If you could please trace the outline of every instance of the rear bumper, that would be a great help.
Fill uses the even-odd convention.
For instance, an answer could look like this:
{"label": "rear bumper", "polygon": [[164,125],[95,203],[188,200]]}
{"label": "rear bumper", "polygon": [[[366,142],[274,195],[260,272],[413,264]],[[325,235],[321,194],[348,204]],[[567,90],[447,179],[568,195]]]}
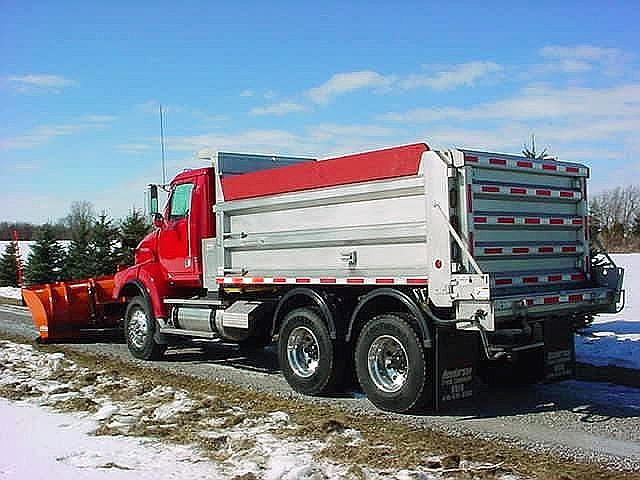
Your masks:
{"label": "rear bumper", "polygon": [[542,293],[532,295],[522,294],[511,295],[492,299],[494,315],[496,319],[523,316],[530,318],[567,314],[594,314],[615,311],[617,305],[623,292],[609,288],[601,287],[573,290],[567,290]]}

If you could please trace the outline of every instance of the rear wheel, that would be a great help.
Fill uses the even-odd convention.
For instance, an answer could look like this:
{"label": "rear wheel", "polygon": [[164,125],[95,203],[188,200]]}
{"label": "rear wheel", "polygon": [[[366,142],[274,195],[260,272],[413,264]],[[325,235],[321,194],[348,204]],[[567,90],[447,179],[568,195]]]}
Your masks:
{"label": "rear wheel", "polygon": [[336,348],[336,344],[332,340],[325,322],[317,312],[308,308],[297,308],[286,315],[281,326],[278,344],[278,353],[280,365],[285,378],[294,390],[309,395],[318,395],[334,391],[340,386],[344,372],[341,360],[344,354],[345,348]]}
{"label": "rear wheel", "polygon": [[383,410],[402,412],[423,408],[432,391],[432,382],[431,373],[428,369],[426,353],[416,332],[410,323],[411,317],[400,314],[383,314],[373,318],[362,329],[357,342],[355,354],[355,364],[358,381],[372,403]]}
{"label": "rear wheel", "polygon": [[129,302],[126,309],[124,321],[124,327],[127,344],[129,350],[134,357],[145,360],[152,360],[161,358],[166,349],[166,345],[159,344],[155,341],[154,337],[156,326],[156,320],[147,301],[144,297],[138,296],[132,298]]}

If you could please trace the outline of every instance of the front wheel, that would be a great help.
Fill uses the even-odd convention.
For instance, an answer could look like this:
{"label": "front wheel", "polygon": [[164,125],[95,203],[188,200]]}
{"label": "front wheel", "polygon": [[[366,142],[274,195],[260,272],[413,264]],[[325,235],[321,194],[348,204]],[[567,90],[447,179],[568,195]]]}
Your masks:
{"label": "front wheel", "polygon": [[154,316],[148,303],[144,297],[138,296],[132,298],[129,302],[125,311],[124,326],[125,335],[128,348],[132,355],[136,358],[146,360],[152,360],[161,358],[166,349],[166,345],[159,344],[155,341],[154,337],[156,326],[156,321]]}
{"label": "front wheel", "polygon": [[315,310],[307,308],[297,308],[286,315],[281,326],[278,343],[278,353],[280,365],[285,379],[294,390],[309,395],[319,395],[334,391],[340,386],[344,373],[343,364],[344,348],[339,348],[336,342],[332,341],[327,327],[323,319]]}
{"label": "front wheel", "polygon": [[382,314],[371,319],[363,328],[358,338],[355,354],[356,373],[360,384],[370,401],[380,409],[402,413],[424,407],[432,392],[432,379],[428,369],[426,353],[416,332],[410,323],[410,317],[399,314]]}

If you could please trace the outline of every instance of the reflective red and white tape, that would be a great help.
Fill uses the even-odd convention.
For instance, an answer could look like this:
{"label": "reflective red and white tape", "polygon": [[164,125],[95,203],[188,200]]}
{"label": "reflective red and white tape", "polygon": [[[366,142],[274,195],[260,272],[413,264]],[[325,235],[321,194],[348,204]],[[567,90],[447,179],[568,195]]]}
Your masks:
{"label": "reflective red and white tape", "polygon": [[509,159],[466,154],[464,157],[465,163],[469,165],[480,165],[485,167],[509,169],[512,170],[533,170],[541,171],[548,174],[566,175],[573,176],[589,176],[588,168],[576,164],[572,165],[540,162],[535,162],[524,159]]}
{"label": "reflective red and white tape", "polygon": [[311,284],[316,285],[320,284],[327,285],[428,285],[428,279],[424,277],[248,277],[228,277],[216,277],[216,284],[223,284],[243,285],[248,284]]}
{"label": "reflective red and white tape", "polygon": [[533,274],[512,276],[496,275],[493,283],[496,287],[517,286],[536,284],[571,282],[575,282],[584,281],[586,278],[585,274],[581,272],[574,273],[560,273],[531,275]]}
{"label": "reflective red and white tape", "polygon": [[515,225],[538,226],[566,226],[574,228],[580,228],[584,223],[583,217],[546,217],[497,215],[477,215],[473,217],[474,225],[481,227],[484,225]]}
{"label": "reflective red and white tape", "polygon": [[508,196],[543,198],[556,199],[572,201],[580,201],[582,192],[574,190],[555,189],[544,187],[532,187],[503,185],[483,184],[475,184],[473,187],[473,192],[478,195],[485,195],[489,196],[493,195]]}
{"label": "reflective red and white tape", "polygon": [[474,255],[479,256],[504,255],[543,255],[566,254],[574,254],[583,252],[583,247],[580,245],[569,245],[550,245],[528,246],[510,246],[506,247],[496,246],[486,246],[476,247],[474,250]]}

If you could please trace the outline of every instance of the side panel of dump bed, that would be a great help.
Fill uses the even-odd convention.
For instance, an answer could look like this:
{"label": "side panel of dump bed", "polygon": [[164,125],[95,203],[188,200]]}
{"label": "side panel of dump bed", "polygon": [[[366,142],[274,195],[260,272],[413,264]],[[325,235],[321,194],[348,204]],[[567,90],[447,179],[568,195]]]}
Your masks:
{"label": "side panel of dump bed", "polygon": [[470,250],[483,272],[490,274],[491,292],[496,318],[509,316],[526,311],[527,316],[546,315],[564,310],[597,310],[597,305],[612,302],[611,289],[600,288],[591,276],[589,254],[586,182],[590,172],[584,165],[548,160],[535,160],[523,157],[466,150],[462,150],[462,158],[458,160],[460,177],[460,228],[466,233]]}
{"label": "side panel of dump bed", "polygon": [[205,287],[212,289],[221,283],[267,283],[423,285],[427,284],[426,271],[425,185],[421,165],[422,153],[429,149],[424,143],[376,151],[227,177],[217,168],[221,179],[215,209],[218,237],[205,243]]}

